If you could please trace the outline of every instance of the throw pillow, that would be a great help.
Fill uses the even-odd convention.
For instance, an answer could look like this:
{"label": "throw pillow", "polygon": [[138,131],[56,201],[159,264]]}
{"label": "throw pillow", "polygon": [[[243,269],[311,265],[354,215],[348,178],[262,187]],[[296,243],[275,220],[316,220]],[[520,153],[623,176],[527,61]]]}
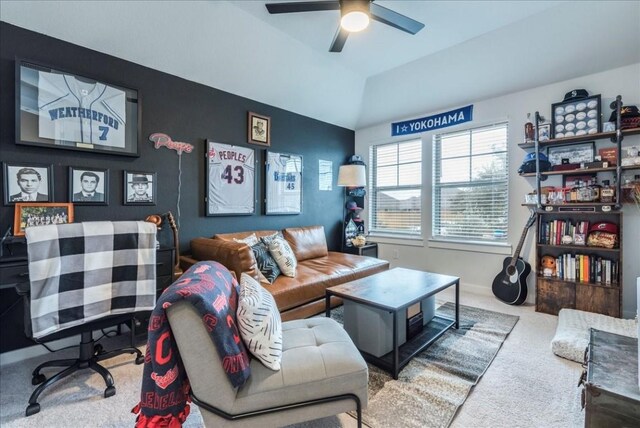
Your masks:
{"label": "throw pillow", "polygon": [[279,311],[272,295],[249,275],[242,273],[241,275],[239,300],[237,312],[238,327],[242,338],[246,346],[253,355],[268,368],[277,371],[281,369],[282,347],[282,323]]}
{"label": "throw pillow", "polygon": [[275,260],[284,275],[290,277],[295,277],[297,265],[297,261],[292,249],[286,240],[281,236],[277,236],[268,244],[269,251]]}
{"label": "throw pillow", "polygon": [[262,243],[258,243],[251,247],[252,250],[257,263],[258,268],[268,282],[271,283],[279,276],[281,272],[277,263],[271,255],[267,247]]}
{"label": "throw pillow", "polygon": [[233,242],[234,241],[238,243],[244,243],[251,247],[258,243],[259,242],[257,237],[255,233],[254,233],[242,239],[233,238]]}
{"label": "throw pillow", "polygon": [[282,233],[279,231],[270,235],[264,236],[260,238],[261,242],[265,244],[268,247],[272,240],[276,238],[277,237],[283,237]]}

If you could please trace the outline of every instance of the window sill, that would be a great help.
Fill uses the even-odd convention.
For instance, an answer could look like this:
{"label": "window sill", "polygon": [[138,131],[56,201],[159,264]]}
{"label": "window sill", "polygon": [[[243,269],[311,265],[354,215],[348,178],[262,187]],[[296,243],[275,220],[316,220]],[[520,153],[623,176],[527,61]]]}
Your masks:
{"label": "window sill", "polygon": [[461,242],[450,241],[437,239],[428,239],[428,247],[431,248],[447,249],[461,251],[478,252],[482,253],[506,255],[511,255],[512,247],[510,243],[475,242],[471,241]]}
{"label": "window sill", "polygon": [[401,245],[408,246],[420,247],[424,247],[424,241],[422,237],[416,236],[397,237],[397,235],[393,236],[383,235],[368,235],[368,241],[383,244]]}

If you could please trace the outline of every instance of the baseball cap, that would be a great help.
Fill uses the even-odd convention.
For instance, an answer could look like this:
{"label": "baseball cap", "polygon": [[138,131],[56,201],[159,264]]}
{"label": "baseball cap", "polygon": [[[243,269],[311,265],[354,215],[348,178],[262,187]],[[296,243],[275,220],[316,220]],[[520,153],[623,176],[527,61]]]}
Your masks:
{"label": "baseball cap", "polygon": [[357,206],[357,203],[354,201],[350,201],[346,203],[346,209],[349,210],[362,210],[363,208]]}
{"label": "baseball cap", "polygon": [[131,181],[129,181],[130,184],[143,183],[147,184],[150,182],[149,181],[146,175],[142,174],[134,174],[132,177]]}
{"label": "baseball cap", "polygon": [[601,231],[610,233],[615,234],[617,235],[618,231],[618,227],[616,224],[609,222],[599,222],[595,223],[590,227],[589,232]]}
{"label": "baseball cap", "polygon": [[565,94],[563,102],[575,100],[585,99],[589,96],[588,92],[584,89],[575,89]]}

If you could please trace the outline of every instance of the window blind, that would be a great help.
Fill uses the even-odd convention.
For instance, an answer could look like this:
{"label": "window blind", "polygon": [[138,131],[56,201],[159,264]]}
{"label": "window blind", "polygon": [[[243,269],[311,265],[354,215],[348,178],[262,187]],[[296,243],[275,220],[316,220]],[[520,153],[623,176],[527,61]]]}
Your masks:
{"label": "window blind", "polygon": [[421,236],[422,186],[422,148],[421,139],[398,143],[370,146],[370,167],[369,171],[370,193],[369,203],[370,223],[369,229],[371,233],[414,235]]}
{"label": "window blind", "polygon": [[434,238],[458,241],[470,240],[479,241],[507,241],[508,227],[508,159],[507,155],[508,125],[506,122],[468,130],[434,135],[432,234]]}

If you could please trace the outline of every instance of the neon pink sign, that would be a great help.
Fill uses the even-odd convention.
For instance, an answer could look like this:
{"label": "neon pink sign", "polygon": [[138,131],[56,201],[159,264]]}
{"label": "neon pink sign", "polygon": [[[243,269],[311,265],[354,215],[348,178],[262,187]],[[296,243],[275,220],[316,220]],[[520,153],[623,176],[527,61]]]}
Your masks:
{"label": "neon pink sign", "polygon": [[182,142],[176,142],[171,139],[171,137],[166,134],[162,133],[154,133],[149,136],[149,140],[154,143],[154,148],[158,149],[162,146],[166,147],[172,150],[176,150],[179,156],[182,152],[191,153],[194,147],[194,146],[188,143]]}

